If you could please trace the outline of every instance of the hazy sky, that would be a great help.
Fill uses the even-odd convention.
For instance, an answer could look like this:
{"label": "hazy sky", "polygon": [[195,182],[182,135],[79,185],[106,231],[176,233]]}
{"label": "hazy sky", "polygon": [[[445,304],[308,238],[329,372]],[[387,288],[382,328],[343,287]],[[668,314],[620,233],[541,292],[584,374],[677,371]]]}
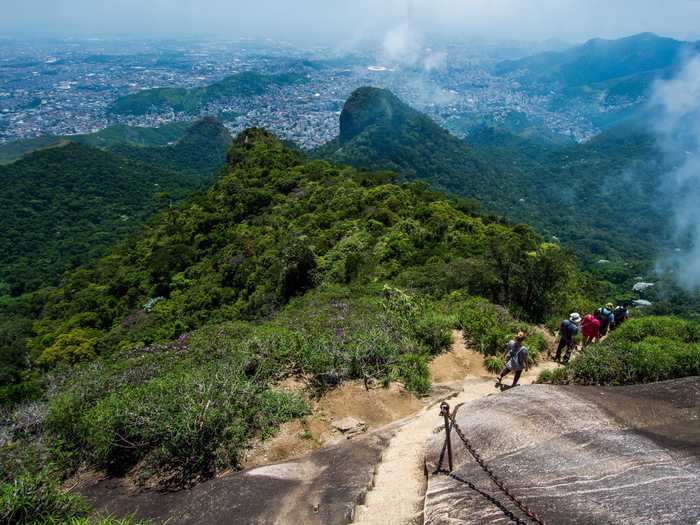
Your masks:
{"label": "hazy sky", "polygon": [[450,36],[511,38],[521,40],[539,40],[557,38],[572,42],[583,40],[593,36],[614,37],[645,31],[683,38],[700,38],[700,0],[344,0],[0,0],[0,34],[32,34],[95,35],[120,33],[165,35],[208,34],[228,37],[251,36],[335,43],[346,46],[355,42],[382,38],[393,27],[410,19],[412,27],[427,35],[438,33]]}

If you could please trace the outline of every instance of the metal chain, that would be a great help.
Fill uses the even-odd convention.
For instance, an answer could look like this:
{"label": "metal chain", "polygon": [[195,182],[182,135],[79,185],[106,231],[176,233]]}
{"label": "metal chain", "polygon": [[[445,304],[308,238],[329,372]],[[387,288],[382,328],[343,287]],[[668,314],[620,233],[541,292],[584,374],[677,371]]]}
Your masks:
{"label": "metal chain", "polygon": [[[464,434],[455,420],[456,409],[460,407],[456,407],[451,416],[451,426],[455,431],[462,441],[470,454],[499,489],[527,516],[533,521],[539,525],[545,525],[544,520],[531,510],[510,492],[504,484],[484,461],[468,439]],[[441,470],[442,460],[439,466]],[[450,474],[455,480],[457,478]]]}
{"label": "metal chain", "polygon": [[434,473],[439,474],[444,474],[464,484],[482,496],[495,506],[502,511],[505,516],[518,525],[526,525],[528,524],[519,518],[492,495],[480,489],[473,483],[464,479],[459,476],[444,469],[439,469]]}

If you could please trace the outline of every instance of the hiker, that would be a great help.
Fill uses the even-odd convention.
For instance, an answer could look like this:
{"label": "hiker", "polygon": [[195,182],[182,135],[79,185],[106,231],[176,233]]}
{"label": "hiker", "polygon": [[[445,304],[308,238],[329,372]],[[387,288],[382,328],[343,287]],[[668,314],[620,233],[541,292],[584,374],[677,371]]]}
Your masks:
{"label": "hiker", "polygon": [[609,329],[614,323],[613,307],[612,303],[607,303],[605,306],[600,308],[596,311],[598,319],[600,322],[600,335],[601,337],[606,335]]}
{"label": "hiker", "polygon": [[505,366],[501,371],[496,382],[496,387],[505,388],[502,384],[502,378],[512,371],[514,374],[513,384],[508,388],[516,387],[523,369],[527,371],[530,368],[527,362],[528,352],[527,347],[523,346],[525,335],[521,330],[517,334],[514,340],[509,341],[505,355],[506,362]]}
{"label": "hiker", "polygon": [[628,306],[627,302],[617,306],[613,311],[614,320],[614,324],[610,330],[615,329],[621,325],[629,316],[628,310]]}
{"label": "hiker", "polygon": [[580,314],[573,312],[568,319],[561,320],[559,332],[560,338],[554,359],[556,361],[560,361],[562,349],[566,348],[563,359],[564,364],[568,363],[572,352],[575,346],[575,338],[578,333],[581,320]]}
{"label": "hiker", "polygon": [[600,322],[598,318],[592,314],[587,314],[581,322],[581,330],[583,338],[583,348],[587,347],[590,344],[597,341],[600,337]]}

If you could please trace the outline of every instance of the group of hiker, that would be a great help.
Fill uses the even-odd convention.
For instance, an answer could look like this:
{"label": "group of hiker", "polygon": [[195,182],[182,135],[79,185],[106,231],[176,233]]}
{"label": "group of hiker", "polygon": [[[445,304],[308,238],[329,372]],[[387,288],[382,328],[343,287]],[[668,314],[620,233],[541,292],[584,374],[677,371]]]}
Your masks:
{"label": "group of hiker", "polygon": [[[554,360],[563,364],[567,364],[576,346],[576,337],[580,331],[583,338],[582,348],[597,342],[610,331],[620,326],[628,317],[628,304],[624,303],[615,307],[611,302],[605,305],[582,317],[578,312],[571,313],[568,319],[561,320],[559,332],[559,341]],[[506,364],[499,374],[496,381],[496,387],[506,388],[502,383],[503,377],[512,372],[514,374],[511,388],[517,385],[523,370],[527,371],[529,367],[528,360],[528,349],[524,345],[525,333],[521,331],[516,334],[514,339],[508,342],[505,357]]]}
{"label": "group of hiker", "polygon": [[[571,313],[568,319],[561,320],[559,332],[559,342],[554,359],[555,361],[567,364],[576,345],[576,337],[580,329],[583,340],[582,349],[593,343],[596,343],[610,331],[620,326],[628,317],[628,305],[624,303],[615,307],[611,302],[595,310],[582,318],[578,312]],[[562,350],[566,351],[562,358]]]}

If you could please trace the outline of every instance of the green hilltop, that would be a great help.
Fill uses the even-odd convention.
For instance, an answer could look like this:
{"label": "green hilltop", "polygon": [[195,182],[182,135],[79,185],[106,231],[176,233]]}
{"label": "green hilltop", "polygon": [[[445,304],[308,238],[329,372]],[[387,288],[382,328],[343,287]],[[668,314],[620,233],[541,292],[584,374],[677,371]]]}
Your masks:
{"label": "green hilltop", "polygon": [[11,164],[0,167],[0,179],[4,189],[0,197],[3,212],[0,225],[5,233],[0,241],[0,294],[17,295],[55,282],[63,271],[89,261],[116,240],[136,230],[148,216],[165,206],[178,201],[212,178],[215,172],[224,164],[226,153],[232,140],[226,129],[213,119],[205,119],[190,126],[181,139],[173,146],[143,147],[131,145],[114,145],[105,150],[79,143],[63,142],[53,147],[32,153]]}
{"label": "green hilltop", "polygon": [[506,130],[484,127],[474,129],[466,142],[452,135],[429,118],[401,101],[389,91],[375,88],[360,88],[347,100],[340,117],[340,133],[337,139],[315,151],[316,156],[362,168],[394,170],[405,180],[423,180],[438,189],[478,200],[483,211],[504,216],[513,221],[530,224],[549,237],[554,236],[584,259],[591,262],[603,258],[622,258],[649,259],[657,244],[665,235],[667,223],[659,211],[656,188],[665,170],[652,138],[638,126],[617,127],[585,144],[556,144],[519,137]]}
{"label": "green hilltop", "polygon": [[60,136],[45,135],[36,138],[17,140],[0,146],[0,165],[11,163],[32,152],[51,147],[62,145],[68,142],[74,142],[105,149],[115,146],[125,144],[144,147],[165,146],[176,142],[182,138],[187,130],[192,126],[192,122],[175,122],[152,128],[121,125],[114,125],[94,133]]}
{"label": "green hilltop", "polygon": [[125,115],[142,115],[154,110],[171,109],[176,112],[197,113],[205,108],[209,103],[218,102],[237,97],[250,97],[264,94],[274,87],[306,81],[303,75],[289,73],[270,75],[262,74],[255,72],[241,72],[227,77],[220,81],[204,87],[188,89],[184,88],[158,88],[145,90],[121,97],[114,102],[110,108],[110,113]]}

